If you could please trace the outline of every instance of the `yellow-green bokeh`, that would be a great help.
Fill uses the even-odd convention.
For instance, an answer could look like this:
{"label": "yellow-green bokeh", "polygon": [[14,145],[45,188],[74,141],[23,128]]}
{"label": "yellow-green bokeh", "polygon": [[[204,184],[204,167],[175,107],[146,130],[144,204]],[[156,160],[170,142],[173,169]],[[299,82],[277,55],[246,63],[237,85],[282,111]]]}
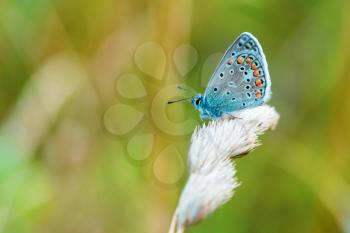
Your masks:
{"label": "yellow-green bokeh", "polygon": [[282,115],[277,129],[261,137],[263,145],[249,155],[237,161],[238,179],[242,182],[231,201],[197,226],[190,228],[188,232],[283,233],[325,233],[350,232],[350,93],[348,86],[350,79],[350,2],[346,0],[228,0],[206,1],[170,0],[166,1],[88,0],[2,0],[0,4],[0,233],[27,233],[32,232],[73,233],[155,233],[166,232],[180,193],[186,181],[186,161],[191,132],[199,121],[198,113],[187,103],[170,106],[163,105],[167,99],[190,94],[176,90],[175,83],[182,83],[201,93],[220,55],[241,32],[248,31],[254,34],[262,44],[269,64],[273,95],[271,103]]}

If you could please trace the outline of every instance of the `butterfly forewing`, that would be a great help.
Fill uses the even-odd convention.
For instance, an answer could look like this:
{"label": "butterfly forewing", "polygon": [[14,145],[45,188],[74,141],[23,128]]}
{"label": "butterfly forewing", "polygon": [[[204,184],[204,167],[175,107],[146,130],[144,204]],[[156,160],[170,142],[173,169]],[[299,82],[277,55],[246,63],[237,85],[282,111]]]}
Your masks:
{"label": "butterfly forewing", "polygon": [[216,112],[230,112],[242,109],[248,107],[252,107],[261,105],[269,99],[270,95],[270,87],[271,85],[265,57],[260,45],[256,38],[249,33],[242,33],[229,48],[218,65],[209,82],[204,95],[205,100],[209,107],[214,108]]}

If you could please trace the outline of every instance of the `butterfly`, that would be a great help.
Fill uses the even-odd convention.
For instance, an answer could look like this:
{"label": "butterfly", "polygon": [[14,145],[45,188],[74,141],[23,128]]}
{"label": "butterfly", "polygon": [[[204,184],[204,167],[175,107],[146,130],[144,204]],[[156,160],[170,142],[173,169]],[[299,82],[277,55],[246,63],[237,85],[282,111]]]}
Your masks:
{"label": "butterfly", "polygon": [[213,119],[220,118],[223,114],[235,112],[246,108],[250,108],[262,105],[270,99],[271,95],[271,82],[269,74],[267,62],[261,46],[257,39],[250,33],[244,32],[237,38],[227,50],[216,68],[208,84],[204,94],[198,94],[192,97],[191,102],[194,107],[200,112],[201,119]]}

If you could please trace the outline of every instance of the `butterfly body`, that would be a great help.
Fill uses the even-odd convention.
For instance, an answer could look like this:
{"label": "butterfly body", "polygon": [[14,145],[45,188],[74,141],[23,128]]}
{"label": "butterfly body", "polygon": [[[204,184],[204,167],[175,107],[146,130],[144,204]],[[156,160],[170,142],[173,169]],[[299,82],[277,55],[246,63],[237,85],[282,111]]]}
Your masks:
{"label": "butterfly body", "polygon": [[271,95],[271,83],[265,56],[259,42],[252,34],[245,32],[238,37],[228,49],[214,72],[203,95],[199,94],[192,98],[192,104],[200,113],[201,119],[213,119],[221,117],[224,113],[229,113],[244,109],[262,105],[268,101]]}

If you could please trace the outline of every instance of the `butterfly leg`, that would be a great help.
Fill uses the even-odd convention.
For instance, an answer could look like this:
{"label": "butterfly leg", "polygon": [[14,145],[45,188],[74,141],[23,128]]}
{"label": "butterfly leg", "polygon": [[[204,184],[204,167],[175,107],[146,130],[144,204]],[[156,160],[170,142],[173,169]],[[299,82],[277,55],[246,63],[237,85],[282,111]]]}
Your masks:
{"label": "butterfly leg", "polygon": [[244,157],[249,154],[250,151],[246,151],[248,152],[245,152],[241,154],[234,156],[231,157],[231,159],[236,159]]}
{"label": "butterfly leg", "polygon": [[223,119],[229,119],[230,120],[239,119],[243,120],[241,119],[243,118],[237,117],[231,113],[224,113],[222,116]]}

